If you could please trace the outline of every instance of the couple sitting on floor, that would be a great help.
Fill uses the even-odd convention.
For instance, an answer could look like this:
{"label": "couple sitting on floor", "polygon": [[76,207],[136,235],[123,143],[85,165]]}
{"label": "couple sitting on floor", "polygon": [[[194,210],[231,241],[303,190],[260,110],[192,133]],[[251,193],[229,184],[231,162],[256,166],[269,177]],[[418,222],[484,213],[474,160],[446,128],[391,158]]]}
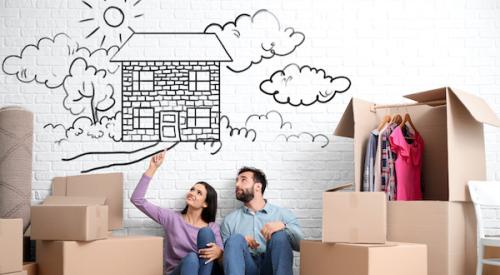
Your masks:
{"label": "couple sitting on floor", "polygon": [[267,203],[263,196],[267,183],[265,175],[262,171],[254,168],[243,167],[238,173],[235,189],[236,198],[244,203],[242,207],[233,211],[225,217],[220,228],[215,222],[217,207],[217,194],[214,188],[205,182],[198,182],[191,187],[185,198],[186,206],[180,213],[169,209],[157,206],[146,200],[145,196],[150,180],[162,163],[165,157],[165,151],[152,157],[148,168],[140,180],[131,197],[131,201],[136,207],[163,227],[168,244],[165,248],[165,273],[171,275],[222,274],[221,268],[228,275],[251,274],[288,275],[292,274],[293,255],[292,250],[298,251],[303,234],[296,218],[289,210]]}

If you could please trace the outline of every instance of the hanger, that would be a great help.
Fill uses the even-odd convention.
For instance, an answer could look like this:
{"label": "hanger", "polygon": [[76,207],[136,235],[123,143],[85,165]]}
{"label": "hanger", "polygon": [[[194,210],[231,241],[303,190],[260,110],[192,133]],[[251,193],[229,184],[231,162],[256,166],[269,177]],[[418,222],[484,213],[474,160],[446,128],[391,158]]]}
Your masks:
{"label": "hanger", "polygon": [[377,129],[380,132],[386,124],[391,122],[391,116],[389,115],[385,115],[383,119],[379,125]]}
{"label": "hanger", "polygon": [[407,112],[404,116],[404,118],[400,124],[398,125],[402,128],[404,127],[406,123],[410,123],[409,124],[413,129],[416,132],[414,133],[418,133],[417,129],[416,128],[411,119],[410,115]]}
{"label": "hanger", "polygon": [[391,121],[391,122],[399,125],[403,120],[401,116],[402,115],[397,114],[395,115],[394,115]]}

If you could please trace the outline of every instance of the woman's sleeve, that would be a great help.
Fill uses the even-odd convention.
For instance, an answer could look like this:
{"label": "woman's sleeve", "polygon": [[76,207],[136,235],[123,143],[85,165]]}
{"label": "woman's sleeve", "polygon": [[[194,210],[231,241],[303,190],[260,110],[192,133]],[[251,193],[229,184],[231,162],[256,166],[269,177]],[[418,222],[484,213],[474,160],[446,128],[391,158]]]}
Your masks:
{"label": "woman's sleeve", "polygon": [[223,250],[224,250],[224,246],[222,240],[220,229],[219,225],[218,224],[214,222],[212,228],[212,229],[214,233],[217,246],[218,246]]}
{"label": "woman's sleeve", "polygon": [[148,187],[151,180],[151,177],[143,175],[136,187],[132,195],[130,200],[139,210],[158,223],[162,225],[168,225],[172,219],[175,212],[169,209],[162,208],[148,201],[145,197],[146,192]]}

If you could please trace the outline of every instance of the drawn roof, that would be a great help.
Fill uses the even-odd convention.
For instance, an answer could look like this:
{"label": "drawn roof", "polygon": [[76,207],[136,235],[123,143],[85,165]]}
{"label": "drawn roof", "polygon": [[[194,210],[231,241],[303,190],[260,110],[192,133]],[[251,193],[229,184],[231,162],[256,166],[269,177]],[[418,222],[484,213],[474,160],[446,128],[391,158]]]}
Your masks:
{"label": "drawn roof", "polygon": [[117,53],[111,59],[111,61],[191,61],[233,61],[216,34],[210,33],[134,33],[129,38],[121,47]]}

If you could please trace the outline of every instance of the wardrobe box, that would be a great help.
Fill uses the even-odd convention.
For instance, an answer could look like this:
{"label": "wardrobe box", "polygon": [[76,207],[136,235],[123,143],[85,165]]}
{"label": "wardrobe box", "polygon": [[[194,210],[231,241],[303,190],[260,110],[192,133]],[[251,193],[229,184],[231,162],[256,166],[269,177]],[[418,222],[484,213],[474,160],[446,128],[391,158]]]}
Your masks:
{"label": "wardrobe box", "polygon": [[354,98],[349,103],[335,131],[335,135],[354,139],[355,190],[359,191],[362,181],[364,157],[367,142],[371,131],[378,127],[384,116],[390,114],[409,114],[416,128],[423,138],[425,146],[423,157],[422,177],[424,186],[424,200],[454,201],[471,201],[466,187],[469,180],[486,180],[485,149],[483,127],[484,123],[498,127],[500,126],[500,122],[495,113],[484,100],[474,95],[452,88],[446,87],[438,89],[406,95],[405,98],[413,100],[415,104],[422,105],[406,106],[409,104],[393,105],[380,105]]}
{"label": "wardrobe box", "polygon": [[22,250],[23,244],[22,240],[23,236],[23,219],[0,219],[0,274],[17,272],[22,270],[22,260],[23,254]]}
{"label": "wardrobe box", "polygon": [[107,239],[88,242],[64,241],[37,241],[37,255],[38,271],[39,275],[108,275],[112,274],[127,275],[163,275],[163,237],[139,236],[128,236],[126,237],[112,237]]}
{"label": "wardrobe box", "polygon": [[427,253],[426,246],[422,244],[398,243],[374,244],[346,244],[348,243],[326,244],[319,241],[302,240],[301,244],[300,267],[300,274],[311,275],[400,275],[427,275]]}
{"label": "wardrobe box", "polygon": [[387,206],[388,236],[388,241],[420,243],[427,245],[428,251],[428,259],[429,275],[468,275],[475,274],[476,262],[476,226],[474,208],[472,203],[466,202],[422,201],[390,201]]}
{"label": "wardrobe box", "polygon": [[28,275],[37,275],[38,273],[38,267],[37,263],[33,262],[25,262],[23,265],[23,270],[27,272],[25,273]]}
{"label": "wardrobe box", "polygon": [[109,207],[109,220],[108,224],[110,230],[117,229],[121,229],[123,226],[123,173],[107,173],[105,174],[96,174],[60,177],[55,177],[52,182],[52,194],[58,196],[69,196],[102,197],[106,197],[106,203]]}
{"label": "wardrobe box", "polygon": [[107,238],[108,234],[108,206],[104,204],[105,198],[89,197],[75,197],[51,196],[46,199],[42,205],[31,206],[31,239],[36,240],[61,240],[88,241]]}
{"label": "wardrobe box", "polygon": [[323,193],[322,241],[336,243],[342,242],[351,243],[386,243],[386,197],[384,192],[338,192],[341,190],[353,185],[349,184],[330,189]]}

